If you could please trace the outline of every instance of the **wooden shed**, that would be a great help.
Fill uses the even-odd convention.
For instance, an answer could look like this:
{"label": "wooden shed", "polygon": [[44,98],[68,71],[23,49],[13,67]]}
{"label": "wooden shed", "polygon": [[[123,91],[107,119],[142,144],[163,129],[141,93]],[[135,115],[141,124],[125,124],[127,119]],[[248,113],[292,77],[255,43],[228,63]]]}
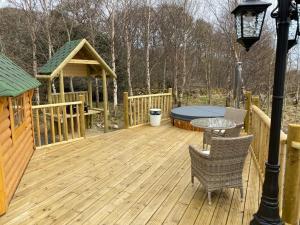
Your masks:
{"label": "wooden shed", "polygon": [[[69,41],[62,46],[45,65],[40,68],[38,72],[38,79],[46,79],[48,84],[48,103],[60,103],[68,101],[79,101],[79,95],[86,95],[86,102],[89,107],[89,112],[86,114],[90,116],[93,114],[99,113],[99,110],[104,110],[104,127],[106,132],[108,129],[108,125],[107,121],[108,111],[107,82],[107,76],[116,79],[116,75],[86,39],[81,39],[79,40]],[[83,77],[87,79],[87,91],[65,93],[64,80],[65,77]],[[97,78],[102,79],[103,87],[103,109],[96,109],[93,105],[92,86],[92,79]],[[59,77],[59,94],[52,94],[52,80]]]}
{"label": "wooden shed", "polygon": [[32,113],[32,101],[33,89],[39,86],[40,83],[8,58],[0,53],[0,214],[4,214],[21,178],[34,150],[33,118]]}

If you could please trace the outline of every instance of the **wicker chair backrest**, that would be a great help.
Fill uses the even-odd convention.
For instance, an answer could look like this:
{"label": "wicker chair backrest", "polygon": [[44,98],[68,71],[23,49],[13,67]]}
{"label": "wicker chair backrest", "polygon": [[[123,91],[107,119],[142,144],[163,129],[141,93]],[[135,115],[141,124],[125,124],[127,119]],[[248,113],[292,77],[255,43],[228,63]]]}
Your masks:
{"label": "wicker chair backrest", "polygon": [[210,159],[213,160],[241,160],[243,161],[246,157],[247,156],[249,147],[253,138],[253,135],[247,135],[249,136],[235,137],[227,137],[223,138],[221,137],[214,137],[212,138],[210,154]]}
{"label": "wicker chair backrest", "polygon": [[243,124],[244,122],[245,117],[247,112],[246,110],[240,109],[229,107],[227,107],[225,113],[224,118],[227,119],[231,120],[238,124]]}

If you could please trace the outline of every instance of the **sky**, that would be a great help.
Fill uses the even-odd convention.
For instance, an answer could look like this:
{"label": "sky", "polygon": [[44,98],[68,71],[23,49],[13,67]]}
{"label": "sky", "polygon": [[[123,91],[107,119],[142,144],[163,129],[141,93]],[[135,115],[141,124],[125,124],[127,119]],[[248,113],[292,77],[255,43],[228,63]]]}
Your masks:
{"label": "sky", "polygon": [[0,8],[3,7],[7,6],[8,4],[9,3],[5,0],[0,0]]}

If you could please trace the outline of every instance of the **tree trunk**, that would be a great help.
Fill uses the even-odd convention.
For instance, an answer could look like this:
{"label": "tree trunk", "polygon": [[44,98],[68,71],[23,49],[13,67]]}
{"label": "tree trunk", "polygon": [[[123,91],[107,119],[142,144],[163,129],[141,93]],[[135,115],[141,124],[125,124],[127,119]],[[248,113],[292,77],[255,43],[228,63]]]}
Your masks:
{"label": "tree trunk", "polygon": [[[111,32],[111,49],[112,65],[112,69],[115,73],[116,72],[115,55],[115,6],[113,1],[112,16],[112,22],[111,27],[112,25]],[[118,89],[117,80],[115,79],[113,79],[113,105],[115,116],[116,114],[118,102],[118,97],[117,92],[118,94]]]}
{"label": "tree trunk", "polygon": [[163,91],[167,90],[166,89],[166,80],[167,66],[167,60],[165,57],[164,65],[163,80]]}
{"label": "tree trunk", "polygon": [[151,90],[150,75],[150,61],[149,57],[150,45],[149,41],[150,35],[150,26],[151,14],[151,10],[150,3],[151,5],[151,0],[149,0],[148,10],[147,21],[146,41],[146,80],[147,90],[148,94],[151,94]]}
{"label": "tree trunk", "polygon": [[[128,14],[127,9],[125,9],[125,34],[126,52],[127,53],[126,56],[127,71],[128,87],[128,91],[130,96],[134,95],[133,94],[131,78],[131,42],[129,37],[129,33]],[[127,5],[126,7],[128,7]]]}
{"label": "tree trunk", "polygon": [[178,60],[178,56],[177,47],[175,47],[175,52],[174,67],[175,71],[174,72],[173,82],[174,96],[174,102],[177,103],[178,97],[178,66],[177,62]]}
{"label": "tree trunk", "polygon": [[210,78],[211,74],[211,64],[209,59],[207,58],[209,57],[207,51],[205,55],[206,63],[206,72],[205,70],[206,80],[207,96],[208,100],[207,98],[207,103],[210,104],[211,104],[211,76]]}
{"label": "tree trunk", "polygon": [[181,86],[180,95],[183,97],[185,89],[186,83],[187,72],[186,69],[186,60],[187,42],[187,23],[187,19],[185,13],[186,13],[187,1],[187,0],[184,1],[183,9],[183,13],[182,13],[184,18],[183,21],[184,27],[183,42],[183,67],[182,82]]}
{"label": "tree trunk", "polygon": [[[183,67],[182,82],[180,90],[180,97],[181,95],[180,101],[183,99],[184,91],[185,93],[186,79],[187,75],[186,66],[186,51],[187,47],[186,34],[184,34],[183,52]],[[181,106],[182,102],[180,102],[180,103]]]}
{"label": "tree trunk", "polygon": [[73,77],[71,77],[69,78],[70,90],[73,94],[74,92],[74,88],[73,81]]}
{"label": "tree trunk", "polygon": [[[33,74],[36,79],[37,76],[37,72],[38,74],[37,67],[37,55],[36,57],[37,52],[36,39],[36,35],[34,25],[33,23],[31,26],[31,32],[32,48],[32,52],[33,68]],[[36,104],[40,105],[40,101],[39,88],[36,88],[35,91],[35,96]]]}
{"label": "tree trunk", "polygon": [[57,92],[57,90],[56,89],[54,80],[50,81],[52,82],[52,91],[55,95]]}

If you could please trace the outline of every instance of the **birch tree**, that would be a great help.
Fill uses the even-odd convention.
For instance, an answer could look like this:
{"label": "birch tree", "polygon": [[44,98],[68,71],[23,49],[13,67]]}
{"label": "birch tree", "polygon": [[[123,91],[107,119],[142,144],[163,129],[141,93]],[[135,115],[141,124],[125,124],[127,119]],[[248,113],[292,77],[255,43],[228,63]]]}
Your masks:
{"label": "birch tree", "polygon": [[132,84],[131,79],[131,51],[132,45],[130,36],[129,31],[130,33],[130,16],[129,11],[130,7],[132,4],[132,0],[125,0],[124,5],[124,27],[126,51],[126,67],[127,71],[128,87],[128,91],[130,96],[134,95],[133,94]]}
{"label": "birch tree", "polygon": [[[38,71],[37,64],[38,66],[37,59],[37,39],[38,25],[39,23],[37,13],[37,9],[38,3],[37,5],[37,0],[10,0],[8,1],[16,7],[20,9],[24,12],[26,23],[27,29],[30,34],[32,51],[32,66],[33,76],[37,78]],[[39,105],[40,101],[39,88],[35,88],[35,99],[37,104]]]}
{"label": "birch tree", "polygon": [[145,10],[146,12],[147,23],[146,34],[146,41],[145,46],[146,50],[145,52],[146,72],[146,85],[148,94],[151,94],[151,87],[150,70],[150,39],[150,32],[151,14],[151,0],[146,0],[146,6],[147,10]]}

